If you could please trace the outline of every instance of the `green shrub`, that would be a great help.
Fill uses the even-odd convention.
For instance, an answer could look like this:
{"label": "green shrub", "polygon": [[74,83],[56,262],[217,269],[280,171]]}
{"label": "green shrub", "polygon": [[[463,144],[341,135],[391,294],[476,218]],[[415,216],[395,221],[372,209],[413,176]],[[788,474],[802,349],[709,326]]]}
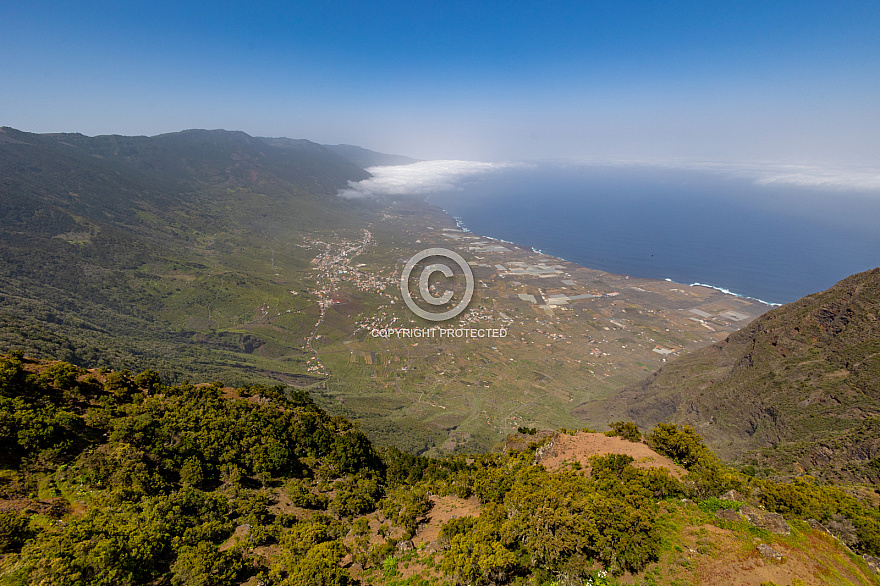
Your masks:
{"label": "green shrub", "polygon": [[402,528],[411,533],[415,532],[418,522],[431,509],[431,503],[427,491],[424,487],[401,487],[391,492],[381,503],[381,509],[384,516],[397,526]]}
{"label": "green shrub", "polygon": [[285,491],[293,504],[297,506],[310,509],[326,510],[331,500],[325,495],[312,493],[307,486],[304,485],[303,481],[295,479],[291,479],[284,486]]}
{"label": "green shrub", "polygon": [[880,554],[880,512],[876,508],[867,506],[838,487],[818,485],[811,477],[793,479],[790,483],[778,483],[770,481],[761,481],[761,502],[766,508],[787,516],[805,518],[814,518],[829,524],[839,524],[841,534],[861,551],[874,555]]}
{"label": "green shrub", "polygon": [[182,546],[175,561],[171,567],[172,576],[171,581],[174,586],[231,586],[240,582],[239,577],[247,567],[240,555],[234,550],[219,551],[212,543],[204,541],[195,546]]}
{"label": "green shrub", "polygon": [[515,552],[515,545],[502,529],[507,513],[504,507],[498,504],[492,503],[484,507],[479,517],[469,524],[469,530],[463,531],[465,524],[456,524],[448,530],[443,525],[444,536],[453,535],[449,539],[449,549],[444,556],[440,566],[443,571],[453,576],[460,582],[474,584],[505,582],[518,565],[518,557]]}
{"label": "green shrub", "polygon": [[711,497],[699,502],[699,508],[705,512],[712,514],[722,509],[732,509],[738,511],[744,503],[739,501],[723,499],[716,497]]}
{"label": "green shrub", "polygon": [[134,383],[140,388],[148,390],[153,390],[157,388],[161,385],[161,377],[156,371],[148,369],[135,376]]}
{"label": "green shrub", "polygon": [[368,513],[376,509],[377,500],[381,497],[382,492],[378,483],[374,478],[352,477],[335,483],[334,488],[335,495],[330,505],[330,509],[339,516],[346,517]]}
{"label": "green shrub", "polygon": [[338,540],[334,540],[316,545],[309,550],[306,555],[298,559],[288,567],[288,578],[282,583],[286,586],[346,586],[352,582],[348,572],[339,565],[346,552],[344,545]]}
{"label": "green shrub", "polygon": [[7,512],[0,512],[0,553],[6,553],[20,550],[26,540],[32,537],[33,533],[29,527],[29,519],[26,515]]}
{"label": "green shrub", "polygon": [[66,362],[60,362],[48,366],[42,373],[41,377],[43,380],[53,384],[57,389],[70,389],[76,386],[77,378],[79,371],[77,367]]}
{"label": "green shrub", "polygon": [[605,434],[609,436],[618,436],[630,442],[640,442],[642,438],[642,435],[637,425],[632,422],[621,422],[614,422],[609,425],[611,429],[607,432]]}
{"label": "green shrub", "polygon": [[680,465],[689,470],[701,460],[707,457],[710,453],[703,443],[702,439],[690,425],[680,426],[673,424],[658,423],[647,438],[648,445],[656,451],[669,457]]}

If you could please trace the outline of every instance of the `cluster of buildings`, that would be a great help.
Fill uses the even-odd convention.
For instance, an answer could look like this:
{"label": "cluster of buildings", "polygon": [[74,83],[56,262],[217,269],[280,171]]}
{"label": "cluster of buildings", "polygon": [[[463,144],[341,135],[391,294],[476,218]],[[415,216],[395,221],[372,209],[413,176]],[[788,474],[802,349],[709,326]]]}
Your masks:
{"label": "cluster of buildings", "polygon": [[377,308],[377,312],[374,316],[369,316],[357,321],[357,326],[355,333],[363,331],[369,332],[375,329],[391,328],[400,326],[397,322],[400,320],[395,316],[387,317],[386,310],[388,306],[382,305]]}
{"label": "cluster of buildings", "polygon": [[341,281],[347,281],[353,284],[359,291],[368,291],[385,292],[387,287],[392,284],[393,277],[365,273],[360,270],[365,264],[353,264],[352,259],[366,249],[372,242],[372,233],[364,228],[364,237],[359,241],[349,241],[341,240],[331,243],[315,240],[306,239],[306,243],[311,246],[325,248],[324,252],[315,257],[311,262],[319,272],[318,276],[322,286],[317,293],[322,297],[329,297],[336,292]]}
{"label": "cluster of buildings", "polygon": [[306,238],[304,246],[321,248],[325,250],[310,261],[318,272],[316,279],[319,287],[314,293],[319,299],[320,315],[311,334],[306,340],[305,349],[314,355],[308,359],[307,369],[309,373],[325,376],[329,373],[325,366],[320,360],[312,342],[320,338],[317,332],[324,320],[328,308],[341,301],[338,285],[343,281],[349,281],[359,290],[383,293],[389,284],[390,277],[369,274],[359,271],[363,264],[352,265],[352,259],[365,250],[372,242],[372,234],[369,230],[363,229],[363,238],[359,241],[338,240],[334,242],[326,242],[319,240]]}

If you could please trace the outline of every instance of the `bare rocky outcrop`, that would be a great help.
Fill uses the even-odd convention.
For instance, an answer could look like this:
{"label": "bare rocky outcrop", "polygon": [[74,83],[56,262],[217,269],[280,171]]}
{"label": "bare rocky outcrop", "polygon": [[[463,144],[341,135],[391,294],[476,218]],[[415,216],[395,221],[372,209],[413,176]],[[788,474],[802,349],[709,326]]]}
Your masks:
{"label": "bare rocky outcrop", "polygon": [[826,534],[833,537],[835,536],[830,532],[828,528],[821,523],[815,519],[808,519],[807,522],[812,529]]}
{"label": "bare rocky outcrop", "polygon": [[744,502],[747,500],[744,496],[734,489],[731,489],[720,497],[721,499],[735,501],[740,502]]}
{"label": "bare rocky outcrop", "polygon": [[876,574],[880,573],[880,558],[868,555],[864,555],[863,558],[866,564],[873,573]]}
{"label": "bare rocky outcrop", "polygon": [[750,505],[743,505],[739,511],[753,526],[781,535],[790,535],[791,530],[784,518],[779,513],[772,513],[758,509]]}
{"label": "bare rocky outcrop", "polygon": [[546,458],[555,455],[556,452],[555,447],[555,439],[552,439],[546,443],[538,448],[535,452],[534,460],[533,465],[539,465]]}
{"label": "bare rocky outcrop", "polygon": [[730,522],[735,522],[742,521],[742,517],[736,511],[732,509],[721,509],[715,512],[715,516],[717,519]]}
{"label": "bare rocky outcrop", "polygon": [[766,544],[758,544],[757,549],[761,554],[765,558],[769,560],[777,563],[781,563],[785,562],[785,556],[781,553],[772,547]]}

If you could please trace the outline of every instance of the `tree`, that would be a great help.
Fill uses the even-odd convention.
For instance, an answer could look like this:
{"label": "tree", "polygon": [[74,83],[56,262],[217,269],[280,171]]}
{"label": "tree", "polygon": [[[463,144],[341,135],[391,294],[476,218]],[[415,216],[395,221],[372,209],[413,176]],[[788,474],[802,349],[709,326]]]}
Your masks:
{"label": "tree", "polygon": [[503,539],[500,529],[507,515],[505,508],[497,503],[491,503],[483,508],[480,517],[468,523],[455,523],[447,529],[448,524],[444,524],[445,538],[449,540],[449,548],[441,563],[441,569],[445,572],[453,575],[461,582],[471,584],[484,584],[490,582],[505,582],[517,565],[517,555],[510,546],[515,545]]}
{"label": "tree", "polygon": [[134,383],[140,388],[148,390],[153,390],[157,388],[161,385],[161,377],[155,370],[147,369],[137,375],[134,379]]}
{"label": "tree", "polygon": [[652,430],[652,434],[648,438],[648,443],[651,448],[669,457],[684,467],[689,470],[710,453],[703,443],[702,437],[690,425],[680,426],[673,424],[658,423]]}
{"label": "tree", "polygon": [[376,509],[377,500],[382,494],[378,482],[373,478],[355,476],[338,482],[334,486],[335,495],[330,505],[331,510],[342,517],[348,517],[368,513]]}
{"label": "tree", "polygon": [[180,470],[180,479],[182,484],[195,487],[199,487],[204,481],[204,474],[201,463],[196,457],[191,457],[186,460]]}
{"label": "tree", "polygon": [[641,432],[636,424],[632,422],[626,422],[620,421],[618,422],[613,422],[609,425],[610,431],[606,432],[606,435],[611,436],[618,436],[630,442],[640,442],[642,438]]}
{"label": "tree", "polygon": [[186,586],[229,586],[240,583],[239,577],[247,566],[239,554],[233,550],[221,551],[210,542],[203,541],[195,546],[184,546],[179,549],[177,558],[171,567],[172,577],[172,584]]}
{"label": "tree", "polygon": [[[273,568],[273,575],[287,575],[279,583],[285,586],[347,586],[350,582],[350,577],[347,571],[340,566],[340,562],[347,552],[340,539],[314,543],[314,539],[319,537],[313,534],[293,549],[284,549],[280,563]],[[283,543],[290,543],[291,539],[285,539]],[[320,537],[325,537],[327,533],[323,533]],[[305,546],[312,543],[310,547]]]}
{"label": "tree", "polygon": [[398,526],[404,528],[407,532],[414,533],[420,519],[426,515],[431,507],[431,502],[428,496],[427,489],[420,487],[403,486],[394,490],[382,502],[381,507],[384,516]]}

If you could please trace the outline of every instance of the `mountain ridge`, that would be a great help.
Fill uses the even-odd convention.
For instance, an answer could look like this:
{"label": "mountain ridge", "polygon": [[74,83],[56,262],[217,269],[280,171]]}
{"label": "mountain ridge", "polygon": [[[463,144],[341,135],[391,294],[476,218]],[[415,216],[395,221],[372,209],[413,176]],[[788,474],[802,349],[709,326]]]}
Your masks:
{"label": "mountain ridge", "polygon": [[[254,297],[277,296],[293,287],[274,283],[273,249],[288,249],[292,238],[301,238],[312,231],[351,230],[373,217],[371,202],[351,202],[335,196],[339,189],[371,175],[355,164],[310,140],[278,147],[238,131],[191,130],[151,137],[87,136],[77,133],[34,134],[3,126],[0,133],[0,341],[7,348],[21,348],[34,355],[59,357],[73,361],[135,366],[147,354],[155,364],[179,363],[169,370],[179,376],[192,368],[224,372],[226,364],[237,364],[235,371],[258,381],[282,374],[242,362],[254,349],[254,332],[217,332],[214,322],[204,322],[205,309],[222,291],[231,311],[241,312],[241,321],[254,319],[246,313],[261,304]],[[307,269],[309,259],[295,246],[277,261],[295,275]],[[196,350],[207,334],[207,360],[176,359]],[[229,290],[224,275],[236,275],[237,288]],[[231,379],[244,382],[240,375],[229,373]],[[290,360],[296,364],[300,350]]]}
{"label": "mountain ridge", "polygon": [[323,146],[357,164],[365,169],[376,166],[382,166],[405,165],[419,162],[421,160],[399,155],[391,155],[377,152],[354,145],[344,144]]}
{"label": "mountain ridge", "polygon": [[693,425],[722,457],[787,473],[808,472],[816,475],[878,480],[880,437],[877,433],[880,410],[880,267],[844,279],[829,289],[769,311],[723,341],[671,361],[639,383],[628,386],[606,404],[611,410],[647,428],[660,420]]}

